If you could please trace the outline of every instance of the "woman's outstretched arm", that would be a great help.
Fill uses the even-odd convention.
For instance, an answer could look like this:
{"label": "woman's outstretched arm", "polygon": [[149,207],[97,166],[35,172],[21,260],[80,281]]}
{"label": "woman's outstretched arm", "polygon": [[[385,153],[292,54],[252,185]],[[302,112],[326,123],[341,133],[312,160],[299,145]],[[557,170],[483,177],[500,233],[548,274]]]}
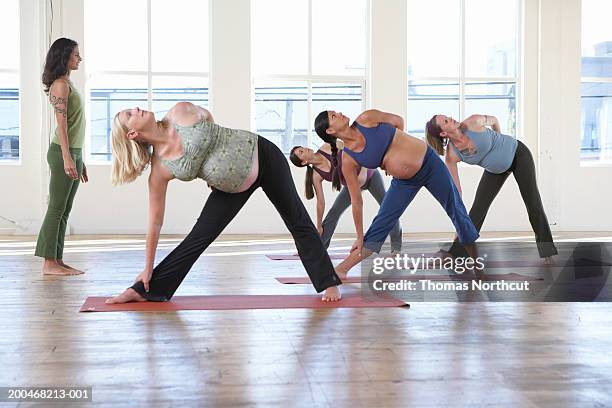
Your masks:
{"label": "woman's outstretched arm", "polygon": [[316,172],[313,176],[313,185],[316,198],[317,202],[316,209],[316,225],[319,235],[322,235],[322,222],[325,209],[325,198],[323,189],[322,184],[322,179]]}
{"label": "woman's outstretched arm", "polygon": [[460,180],[458,170],[458,164],[457,164],[460,160],[459,158],[453,150],[453,147],[449,144],[445,156],[445,163],[452,177],[456,187],[461,197],[462,192]]}
{"label": "woman's outstretched arm", "polygon": [[149,196],[149,208],[145,252],[145,268],[137,278],[135,282],[142,281],[147,292],[149,289],[149,282],[153,272],[156,250],[159,241],[160,233],[164,220],[167,186],[171,176],[161,168],[161,163],[158,163],[156,158],[152,157],[152,169],[148,180]]}

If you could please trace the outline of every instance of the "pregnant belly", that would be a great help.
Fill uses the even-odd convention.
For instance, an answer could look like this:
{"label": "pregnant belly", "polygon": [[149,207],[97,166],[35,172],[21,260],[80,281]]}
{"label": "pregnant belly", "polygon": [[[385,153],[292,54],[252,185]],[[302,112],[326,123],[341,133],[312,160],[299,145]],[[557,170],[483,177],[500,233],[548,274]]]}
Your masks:
{"label": "pregnant belly", "polygon": [[425,146],[413,146],[409,149],[390,149],[385,156],[381,168],[383,168],[387,174],[399,179],[411,179],[420,169],[423,162],[427,147]]}

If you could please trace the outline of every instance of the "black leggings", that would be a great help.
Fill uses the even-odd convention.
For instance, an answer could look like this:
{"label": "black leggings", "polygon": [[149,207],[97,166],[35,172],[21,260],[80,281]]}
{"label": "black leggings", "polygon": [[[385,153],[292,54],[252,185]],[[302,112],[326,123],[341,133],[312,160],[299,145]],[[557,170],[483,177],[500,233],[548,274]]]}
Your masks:
{"label": "black leggings", "polygon": [[[535,234],[537,246],[540,257],[548,257],[557,254],[548,222],[542,203],[536,181],[535,165],[531,151],[519,140],[514,159],[510,167],[505,173],[495,174],[485,170],[479,183],[474,202],[470,211],[469,215],[477,230],[480,231],[490,206],[510,173],[514,175],[527,210],[530,223]],[[456,239],[449,251],[456,256],[465,256],[464,249]]]}
{"label": "black leggings", "polygon": [[143,282],[136,283],[131,287],[147,300],[154,301],[166,301],[171,298],[195,262],[207,247],[213,242],[236,215],[257,188],[261,187],[266,195],[276,208],[293,237],[301,260],[315,289],[320,292],[329,287],[341,284],[317,231],[296,190],[286,158],[274,144],[260,136],[258,140],[259,170],[257,179],[249,189],[240,193],[228,193],[213,189],[194,227],[184,240],[154,268],[149,287],[149,292],[145,292]]}

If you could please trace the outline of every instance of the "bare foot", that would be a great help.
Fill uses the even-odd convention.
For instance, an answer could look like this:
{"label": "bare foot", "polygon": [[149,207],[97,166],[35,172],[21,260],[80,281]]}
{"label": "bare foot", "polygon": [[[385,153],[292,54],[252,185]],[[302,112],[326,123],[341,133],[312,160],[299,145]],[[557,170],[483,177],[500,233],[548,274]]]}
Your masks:
{"label": "bare foot", "polygon": [[326,289],[322,297],[322,301],[329,302],[339,301],[341,299],[341,295],[338,287],[336,286],[331,286]]}
{"label": "bare foot", "polygon": [[64,268],[71,270],[75,272],[74,274],[84,274],[85,272],[78,269],[72,267],[66,264],[61,260],[57,259],[57,264]]}
{"label": "bare foot", "polygon": [[107,304],[118,304],[132,302],[141,302],[148,301],[144,298],[137,292],[131,288],[127,288],[124,292],[117,296],[113,298],[108,299],[104,302]]}
{"label": "bare foot", "polygon": [[78,275],[83,273],[83,272],[71,269],[65,268],[60,265],[56,263],[51,264],[46,264],[43,268],[43,275],[67,276],[74,275]]}
{"label": "bare foot", "polygon": [[545,257],[543,260],[543,264],[549,266],[554,265],[555,263],[553,258],[551,257]]}

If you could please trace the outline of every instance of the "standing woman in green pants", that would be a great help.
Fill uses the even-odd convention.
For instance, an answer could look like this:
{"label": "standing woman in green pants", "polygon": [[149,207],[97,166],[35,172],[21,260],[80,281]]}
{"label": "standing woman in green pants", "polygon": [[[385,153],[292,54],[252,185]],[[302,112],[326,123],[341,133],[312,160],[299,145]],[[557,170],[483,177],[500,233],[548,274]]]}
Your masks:
{"label": "standing woman in green pants", "polygon": [[78,69],[81,59],[77,42],[70,39],[60,37],[51,46],[47,54],[42,79],[45,93],[49,96],[49,100],[54,109],[57,125],[54,136],[47,153],[47,160],[51,171],[48,208],[38,238],[35,255],[44,258],[43,275],[74,275],[84,273],[63,263],[63,249],[67,222],[80,181],[88,182],[87,171],[82,159],[82,150],[85,128],[83,103],[80,95],[70,80],[71,71]]}

